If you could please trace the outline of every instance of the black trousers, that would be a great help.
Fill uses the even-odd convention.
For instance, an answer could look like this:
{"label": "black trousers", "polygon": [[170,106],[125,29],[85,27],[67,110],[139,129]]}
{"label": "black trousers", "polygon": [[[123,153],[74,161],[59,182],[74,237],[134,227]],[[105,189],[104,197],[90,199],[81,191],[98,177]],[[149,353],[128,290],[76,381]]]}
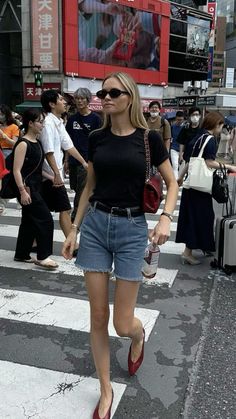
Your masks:
{"label": "black trousers", "polygon": [[39,193],[36,193],[31,196],[32,200],[32,204],[22,206],[22,214],[21,223],[19,229],[15,253],[15,257],[21,259],[29,259],[32,246],[34,239],[36,239],[37,245],[37,257],[39,260],[43,260],[52,254],[53,248],[53,236],[54,224],[52,216],[45,202]]}

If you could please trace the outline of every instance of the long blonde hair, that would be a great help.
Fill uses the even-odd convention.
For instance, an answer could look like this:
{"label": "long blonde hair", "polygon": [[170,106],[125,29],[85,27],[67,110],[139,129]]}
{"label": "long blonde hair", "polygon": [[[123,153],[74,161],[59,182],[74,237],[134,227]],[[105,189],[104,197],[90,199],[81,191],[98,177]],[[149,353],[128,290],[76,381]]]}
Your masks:
{"label": "long blonde hair", "polygon": [[[113,72],[108,74],[103,81],[102,86],[103,86],[105,81],[110,78],[116,78],[119,80],[130,95],[131,100],[131,104],[129,109],[130,115],[130,122],[134,128],[138,128],[147,129],[148,126],[141,109],[141,101],[139,91],[137,85],[131,76],[126,73],[122,72]],[[102,127],[99,129],[104,129],[111,125],[111,120],[109,115],[104,114],[104,119]]]}

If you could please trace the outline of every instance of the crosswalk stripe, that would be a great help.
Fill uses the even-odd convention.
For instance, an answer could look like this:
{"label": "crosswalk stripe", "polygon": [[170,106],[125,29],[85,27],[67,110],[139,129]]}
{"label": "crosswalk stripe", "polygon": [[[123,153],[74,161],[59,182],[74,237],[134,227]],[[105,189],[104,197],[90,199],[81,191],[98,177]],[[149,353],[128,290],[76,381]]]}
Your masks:
{"label": "crosswalk stripe", "polygon": [[[0,376],[1,398],[0,405],[1,409],[0,418],[23,419],[33,417],[44,419],[90,419],[98,401],[99,397],[99,380],[91,377],[80,376],[75,374],[67,373],[13,363],[6,361],[0,361],[1,377]],[[114,392],[114,399],[112,409],[112,416],[113,416],[124,393],[127,385],[119,383],[111,382]]]}
{"label": "crosswalk stripe", "polygon": [[[0,289],[0,318],[8,319],[23,322],[59,327],[66,328],[83,332],[89,333],[90,329],[90,311],[89,302],[85,300],[63,297],[52,295],[5,289]],[[150,334],[159,315],[159,311],[136,307],[135,313],[142,322],[145,328],[146,333],[145,338],[147,341]],[[113,304],[110,305],[109,336],[118,337],[113,325]]]}

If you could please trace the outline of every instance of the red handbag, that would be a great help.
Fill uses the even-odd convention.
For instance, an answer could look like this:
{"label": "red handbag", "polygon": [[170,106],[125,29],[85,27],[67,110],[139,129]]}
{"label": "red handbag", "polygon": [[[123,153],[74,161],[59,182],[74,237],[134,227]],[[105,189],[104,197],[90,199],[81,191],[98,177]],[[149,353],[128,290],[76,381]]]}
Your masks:
{"label": "red handbag", "polygon": [[149,131],[147,128],[144,133],[144,140],[146,159],[146,175],[143,196],[143,206],[142,208],[144,212],[151,213],[156,213],[158,209],[163,198],[163,180],[159,172],[157,172],[154,174],[151,173],[151,165],[150,150],[148,137]]}

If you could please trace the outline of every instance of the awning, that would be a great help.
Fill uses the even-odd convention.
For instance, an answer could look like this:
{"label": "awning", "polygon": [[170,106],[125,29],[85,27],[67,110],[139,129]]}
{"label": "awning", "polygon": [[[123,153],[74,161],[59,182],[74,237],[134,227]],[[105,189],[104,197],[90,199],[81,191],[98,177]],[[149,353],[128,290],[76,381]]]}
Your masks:
{"label": "awning", "polygon": [[230,116],[226,116],[225,119],[225,123],[231,125],[236,125],[236,116],[234,115],[228,115]]}
{"label": "awning", "polygon": [[35,108],[42,109],[42,107],[41,102],[37,101],[25,101],[15,106],[16,110],[16,111],[21,112],[27,109],[31,108]]}

